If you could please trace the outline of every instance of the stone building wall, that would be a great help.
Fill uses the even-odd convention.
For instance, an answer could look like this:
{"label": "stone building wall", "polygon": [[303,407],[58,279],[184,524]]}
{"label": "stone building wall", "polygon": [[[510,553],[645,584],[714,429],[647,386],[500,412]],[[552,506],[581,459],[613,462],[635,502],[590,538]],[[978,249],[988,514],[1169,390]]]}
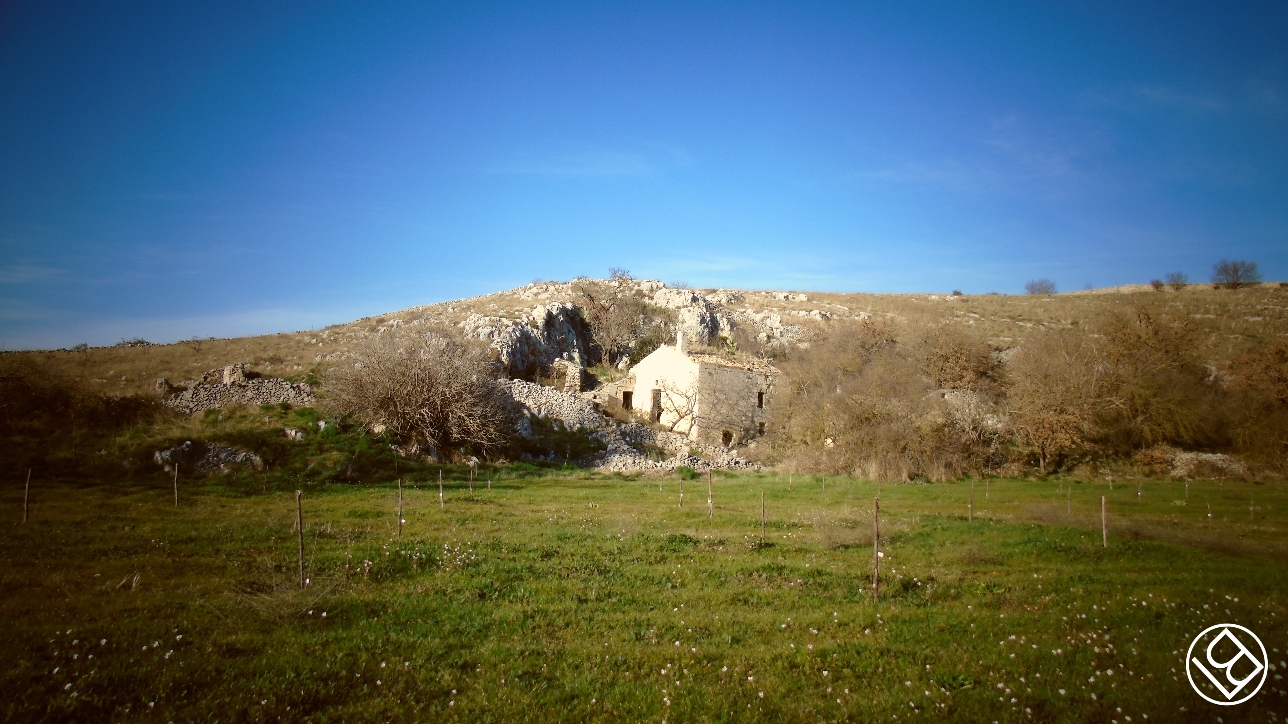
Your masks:
{"label": "stone building wall", "polygon": [[709,444],[727,446],[741,444],[763,433],[764,407],[768,402],[773,380],[772,374],[768,371],[716,363],[700,363],[698,377],[698,405],[691,437]]}

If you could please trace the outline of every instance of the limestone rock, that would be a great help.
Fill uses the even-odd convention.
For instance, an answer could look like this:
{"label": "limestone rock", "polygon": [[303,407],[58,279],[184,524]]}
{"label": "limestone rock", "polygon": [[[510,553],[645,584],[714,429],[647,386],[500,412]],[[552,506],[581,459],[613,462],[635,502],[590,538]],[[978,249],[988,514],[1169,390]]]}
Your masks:
{"label": "limestone rock", "polygon": [[172,472],[176,464],[190,471],[201,472],[209,472],[213,471],[228,472],[237,466],[248,466],[256,470],[262,470],[264,466],[263,460],[256,454],[237,448],[217,443],[208,443],[185,441],[182,445],[164,450],[155,451],[152,459],[167,472]]}
{"label": "limestone rock", "polygon": [[473,314],[459,324],[467,337],[489,341],[497,353],[498,359],[511,375],[526,375],[549,366],[556,360],[562,359],[584,366],[589,359],[589,351],[592,345],[590,332],[577,307],[569,302],[553,302],[534,307],[526,319],[518,320]]}
{"label": "limestone rock", "polygon": [[721,309],[710,309],[694,306],[680,309],[677,314],[676,330],[684,332],[686,338],[701,344],[710,344],[720,337],[727,337],[731,335],[735,326],[734,320],[728,313]]}

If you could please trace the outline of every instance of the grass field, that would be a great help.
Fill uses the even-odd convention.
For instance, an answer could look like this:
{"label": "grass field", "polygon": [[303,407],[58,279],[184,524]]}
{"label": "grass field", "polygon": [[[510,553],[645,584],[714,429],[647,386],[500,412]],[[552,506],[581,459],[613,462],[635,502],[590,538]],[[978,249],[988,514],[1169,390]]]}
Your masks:
{"label": "grass field", "polygon": [[[29,522],[22,524],[22,480],[4,485],[4,572],[0,577],[3,713],[6,721],[746,721],[1218,721],[1275,721],[1288,707],[1282,675],[1288,631],[1285,597],[1287,497],[1279,486],[1232,482],[1071,483],[1064,480],[975,482],[973,522],[966,519],[973,483],[881,485],[865,481],[759,475],[714,478],[714,515],[708,516],[706,479],[685,482],[682,509],[677,477],[627,479],[580,471],[528,473],[485,471],[470,494],[461,470],[451,470],[441,510],[436,477],[426,471],[405,486],[403,536],[397,537],[395,484],[308,485],[303,496],[306,588],[298,587],[294,491],[220,478],[181,480],[178,508],[167,480],[96,485],[33,481]],[[1261,636],[1277,668],[1247,705],[1220,709],[1199,699],[1186,680],[1182,659],[1192,637],[1211,624],[1239,622]],[[873,598],[872,503],[880,494],[883,587]],[[1109,546],[1101,546],[1100,496],[1108,498]],[[767,535],[761,544],[760,492],[764,490]]]}

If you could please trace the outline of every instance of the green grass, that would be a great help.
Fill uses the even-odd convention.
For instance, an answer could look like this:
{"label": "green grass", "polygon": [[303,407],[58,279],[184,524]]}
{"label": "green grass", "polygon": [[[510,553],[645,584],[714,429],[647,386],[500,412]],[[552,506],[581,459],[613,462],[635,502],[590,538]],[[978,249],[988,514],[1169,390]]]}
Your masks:
{"label": "green grass", "polygon": [[[1071,484],[1066,481],[993,481],[974,485],[975,521],[965,519],[971,483],[881,485],[883,590],[872,596],[872,481],[796,477],[716,475],[714,516],[708,519],[706,479],[685,482],[682,510],[677,479],[610,477],[587,472],[553,473],[527,467],[484,471],[469,494],[462,470],[450,470],[445,509],[439,507],[436,468],[417,469],[404,491],[404,533],[397,539],[395,484],[308,483],[304,494],[306,589],[298,588],[293,484],[182,477],[178,509],[165,476],[112,484],[49,483],[34,477],[30,523],[21,525],[22,480],[5,483],[0,502],[10,521],[2,540],[5,568],[0,580],[1,712],[9,721],[504,721],[508,720],[685,721],[1168,721],[1265,720],[1288,707],[1278,667],[1253,701],[1232,709],[1205,704],[1187,684],[1181,659],[1192,637],[1212,623],[1237,622],[1260,634],[1277,666],[1288,644],[1284,593],[1286,496],[1280,487],[1224,482],[1182,482],[1149,480],[1142,485]],[[1101,547],[1099,496],[1109,497],[1109,548]],[[760,492],[766,500],[766,541],[761,545]]]}

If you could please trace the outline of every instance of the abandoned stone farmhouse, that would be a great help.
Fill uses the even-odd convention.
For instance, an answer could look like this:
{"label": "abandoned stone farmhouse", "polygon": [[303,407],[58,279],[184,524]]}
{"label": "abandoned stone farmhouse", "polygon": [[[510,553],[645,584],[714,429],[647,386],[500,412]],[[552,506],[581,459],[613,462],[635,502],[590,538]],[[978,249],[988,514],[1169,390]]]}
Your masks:
{"label": "abandoned stone farmhouse", "polygon": [[628,377],[606,389],[625,408],[673,431],[686,435],[692,440],[729,447],[765,433],[764,411],[777,371],[767,363],[756,360],[733,360],[714,355],[689,353],[683,332],[678,332],[675,346],[662,345],[631,368]]}

